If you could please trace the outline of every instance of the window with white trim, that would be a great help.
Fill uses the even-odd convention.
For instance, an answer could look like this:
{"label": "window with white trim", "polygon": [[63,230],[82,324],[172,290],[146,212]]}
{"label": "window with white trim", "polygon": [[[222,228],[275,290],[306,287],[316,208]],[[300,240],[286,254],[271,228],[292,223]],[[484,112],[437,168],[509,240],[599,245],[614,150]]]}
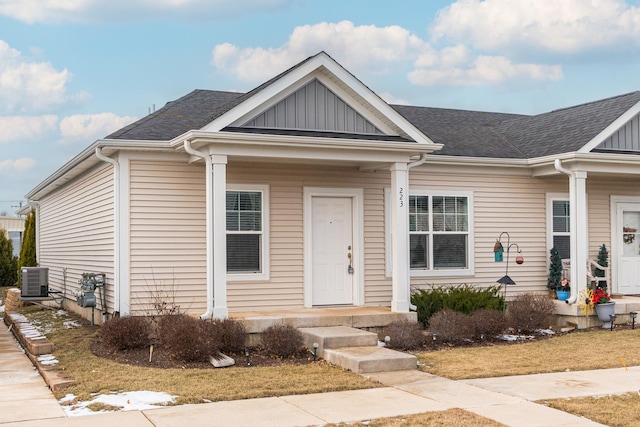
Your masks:
{"label": "window with white trim", "polygon": [[550,203],[551,207],[550,211],[551,215],[551,245],[556,247],[561,259],[570,259],[570,252],[570,207],[569,200],[561,199],[551,199]]}
{"label": "window with white trim", "polygon": [[[409,263],[412,276],[449,276],[473,274],[474,266],[472,255],[473,251],[473,221],[472,192],[447,191],[410,190],[409,201],[409,239],[410,255]],[[387,275],[391,276],[391,232],[389,205],[389,191],[385,191],[386,196],[387,260]]]}
{"label": "window with white trim", "polygon": [[468,198],[464,196],[450,196],[410,195],[409,200],[410,257],[410,269],[434,270],[451,269],[467,269],[469,257],[468,247],[469,235],[469,221]]}
{"label": "window with white trim", "polygon": [[254,278],[259,278],[267,274],[267,258],[266,249],[267,245],[268,209],[267,191],[266,187],[257,187],[242,189],[230,189],[226,191],[227,272],[230,276],[237,275],[249,275]]}

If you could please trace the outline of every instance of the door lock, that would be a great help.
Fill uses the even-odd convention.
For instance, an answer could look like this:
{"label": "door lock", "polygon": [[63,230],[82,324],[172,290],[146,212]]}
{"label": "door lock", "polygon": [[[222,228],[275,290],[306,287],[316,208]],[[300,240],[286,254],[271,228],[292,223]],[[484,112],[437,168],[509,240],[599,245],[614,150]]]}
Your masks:
{"label": "door lock", "polygon": [[[352,256],[351,252],[348,252],[347,256],[349,260],[348,270],[348,274],[353,274],[354,272],[354,270],[352,266]],[[348,246],[348,250],[351,250],[351,246]]]}

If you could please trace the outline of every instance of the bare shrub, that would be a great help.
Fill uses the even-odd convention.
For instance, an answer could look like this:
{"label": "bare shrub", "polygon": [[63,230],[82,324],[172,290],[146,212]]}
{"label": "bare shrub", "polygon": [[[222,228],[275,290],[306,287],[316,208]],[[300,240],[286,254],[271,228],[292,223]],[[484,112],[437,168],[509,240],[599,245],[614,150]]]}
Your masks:
{"label": "bare shrub", "polygon": [[524,293],[517,296],[507,304],[507,321],[509,326],[521,332],[531,332],[547,326],[547,320],[554,312],[555,305],[551,299],[546,295],[530,293]]}
{"label": "bare shrub", "polygon": [[261,341],[264,348],[269,354],[282,357],[288,357],[294,355],[302,349],[304,340],[302,333],[297,329],[290,325],[272,325],[261,332]]}
{"label": "bare shrub", "polygon": [[438,338],[447,341],[455,342],[469,340],[473,339],[475,330],[470,316],[463,313],[451,310],[442,310],[431,316],[429,323],[431,332],[436,334]]}
{"label": "bare shrub", "polygon": [[100,334],[102,341],[108,346],[118,350],[122,350],[136,348],[140,348],[150,345],[151,324],[147,318],[140,316],[124,316],[122,317],[114,317],[106,321],[101,327]]}
{"label": "bare shrub", "polygon": [[407,321],[406,319],[402,321],[394,321],[384,327],[384,334],[390,337],[389,347],[401,350],[408,350],[420,348],[424,344],[425,340],[424,330],[421,323]]}
{"label": "bare shrub", "polygon": [[214,338],[222,352],[227,352],[236,353],[244,350],[248,338],[246,326],[241,321],[233,319],[223,319],[221,320],[214,320],[212,323],[212,329]]}
{"label": "bare shrub", "polygon": [[212,322],[209,322],[183,314],[165,315],[160,317],[158,324],[158,334],[162,344],[166,347],[173,359],[180,360],[187,362],[203,361],[207,361],[209,355],[217,355],[219,351],[215,338]]}
{"label": "bare shrub", "polygon": [[476,339],[482,340],[492,338],[505,331],[506,326],[506,320],[503,312],[498,310],[490,310],[480,309],[472,313],[470,317],[474,328]]}

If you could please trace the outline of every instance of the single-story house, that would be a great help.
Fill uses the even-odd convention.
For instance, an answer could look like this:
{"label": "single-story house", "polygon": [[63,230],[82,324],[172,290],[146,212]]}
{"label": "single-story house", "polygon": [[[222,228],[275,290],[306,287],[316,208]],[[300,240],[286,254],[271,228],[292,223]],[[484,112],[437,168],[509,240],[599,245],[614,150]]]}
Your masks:
{"label": "single-story house", "polygon": [[[586,284],[587,263],[604,243],[609,247],[613,293],[640,294],[640,91],[536,115],[523,115],[396,105],[390,105],[323,51],[246,93],[196,90],[89,146],[25,196],[37,208],[37,246],[39,266],[49,267],[50,286],[57,289],[74,287],[83,272],[103,272],[107,277],[105,313],[143,313],[157,298],[170,298],[180,309],[207,317],[225,317],[241,311],[296,310],[315,307],[382,306],[401,313],[410,311],[410,289],[437,284],[494,285],[506,272],[517,284],[508,288],[508,297],[520,292],[546,291],[550,249],[556,245],[563,258],[571,259],[572,299]],[[506,252],[504,262],[494,262],[494,245],[499,238]],[[524,257],[523,265],[514,262],[517,251]]]}

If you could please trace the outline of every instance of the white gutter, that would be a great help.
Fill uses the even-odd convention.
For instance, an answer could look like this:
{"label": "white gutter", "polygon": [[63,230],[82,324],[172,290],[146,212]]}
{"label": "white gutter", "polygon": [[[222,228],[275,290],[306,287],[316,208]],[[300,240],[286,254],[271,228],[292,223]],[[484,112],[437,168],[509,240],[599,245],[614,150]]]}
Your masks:
{"label": "white gutter", "polygon": [[[572,181],[575,180],[575,173],[563,167],[560,159],[554,159],[554,168],[559,172],[567,175],[570,179],[570,225],[571,229],[570,240],[570,249],[572,258],[576,256],[577,252],[577,243],[574,235],[578,232],[577,228],[576,213],[576,197],[574,187]],[[571,277],[573,282],[570,287],[571,295],[565,302],[568,304],[574,304],[577,300],[578,294],[577,290],[578,286],[577,279],[577,267],[574,262],[571,262],[570,271]]]}
{"label": "white gutter", "polygon": [[206,254],[207,276],[207,291],[206,312],[200,316],[203,319],[213,318],[214,312],[214,292],[213,285],[214,281],[212,268],[214,264],[213,253],[213,216],[211,211],[213,184],[213,169],[211,156],[205,154],[192,148],[190,140],[186,139],[184,142],[184,149],[189,154],[204,159],[206,166]]}
{"label": "white gutter", "polygon": [[[120,173],[120,164],[115,160],[103,154],[101,146],[95,146],[95,154],[98,159],[112,165],[114,169],[114,281],[117,283],[114,283],[114,311],[120,313],[121,311],[121,301],[120,288],[122,281],[120,275],[121,264],[120,245]],[[103,317],[106,313],[106,307],[102,307],[103,313]]]}

